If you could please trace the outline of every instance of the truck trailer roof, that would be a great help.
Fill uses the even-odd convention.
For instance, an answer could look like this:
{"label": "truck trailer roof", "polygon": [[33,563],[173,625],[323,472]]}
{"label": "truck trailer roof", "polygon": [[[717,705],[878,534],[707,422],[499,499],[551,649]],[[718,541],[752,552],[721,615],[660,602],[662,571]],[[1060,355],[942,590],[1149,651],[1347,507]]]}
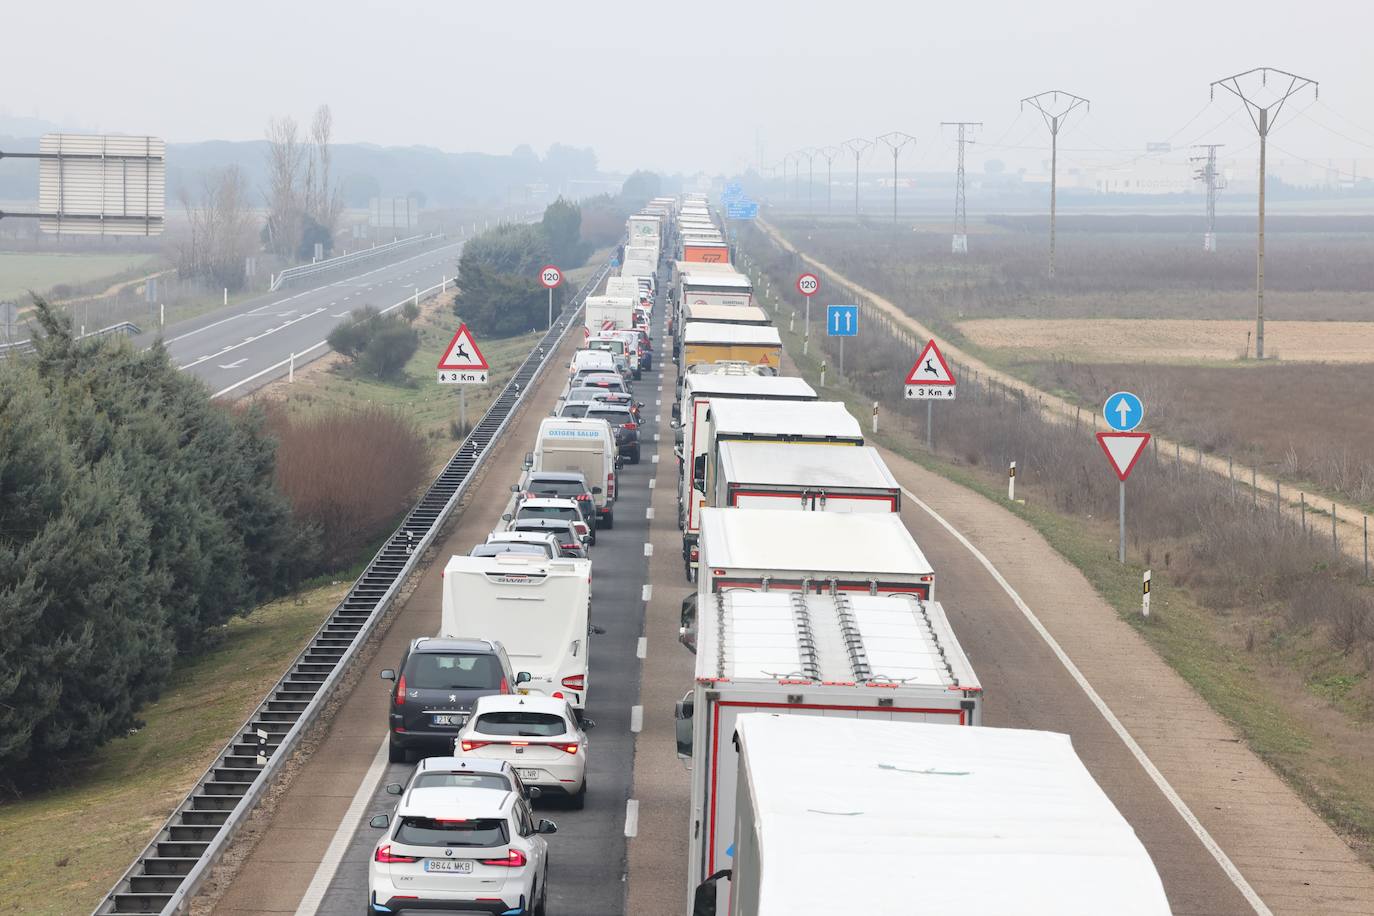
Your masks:
{"label": "truck trailer roof", "polygon": [[687,373],[684,377],[684,391],[689,394],[735,398],[748,397],[758,397],[766,399],[817,400],[817,393],[803,378],[795,377]]}
{"label": "truck trailer roof", "polygon": [[704,567],[730,569],[767,570],[782,574],[809,575],[819,578],[842,576],[849,579],[917,580],[923,577],[932,578],[935,572],[897,514],[855,514],[820,512],[784,512],[762,509],[704,507],[701,511],[701,562]]}
{"label": "truck trailer roof", "polygon": [[730,440],[720,444],[720,475],[732,482],[789,486],[897,490],[899,485],[874,447],[836,448],[824,443],[785,443]]}
{"label": "truck trailer roof", "polygon": [[682,332],[684,344],[744,344],[781,346],[781,340],[777,329],[772,326],[725,324],[709,322],[693,322],[683,326]]}
{"label": "truck trailer roof", "polygon": [[711,403],[711,419],[717,435],[752,434],[757,437],[804,436],[813,439],[827,437],[862,444],[862,429],[842,402],[776,402],[742,399],[729,399]]}
{"label": "truck trailer roof", "polygon": [[[1165,916],[1171,912],[1158,873],[1138,837],[1077,756],[1067,734],[1000,728],[953,728],[931,724],[834,717],[821,719],[753,714],[740,717],[735,732],[741,749],[740,786],[752,799],[751,837],[737,838],[736,880],[757,866],[760,916],[823,912],[1017,914],[1027,916],[1110,913],[1128,916]],[[877,881],[798,880],[798,875],[858,875],[882,875]]]}
{"label": "truck trailer roof", "polygon": [[771,323],[767,313],[760,307],[693,303],[689,302],[683,305],[684,322],[704,321],[713,323],[765,325]]}

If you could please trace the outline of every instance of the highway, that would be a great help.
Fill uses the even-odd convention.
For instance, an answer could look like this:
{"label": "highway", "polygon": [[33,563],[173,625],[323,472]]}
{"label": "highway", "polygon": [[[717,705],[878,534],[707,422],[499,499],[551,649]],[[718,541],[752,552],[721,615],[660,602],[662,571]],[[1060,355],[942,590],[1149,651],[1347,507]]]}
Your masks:
{"label": "highway", "polygon": [[[351,275],[344,268],[322,280],[305,279],[299,287],[285,288],[169,326],[162,336],[176,365],[204,380],[215,397],[240,397],[289,372],[292,353],[298,367],[329,352],[325,341],[330,331],[354,310],[369,305],[383,312],[402,305],[418,291],[423,295],[455,277],[463,242],[451,242],[419,250],[384,264],[358,264]],[[147,332],[135,340],[140,345],[150,345],[157,335]]]}

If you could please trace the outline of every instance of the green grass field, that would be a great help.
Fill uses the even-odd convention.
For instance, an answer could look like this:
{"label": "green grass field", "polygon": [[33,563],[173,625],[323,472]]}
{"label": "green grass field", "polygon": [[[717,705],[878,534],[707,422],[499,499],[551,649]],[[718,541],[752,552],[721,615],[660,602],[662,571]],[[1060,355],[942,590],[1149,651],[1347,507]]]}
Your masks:
{"label": "green grass field", "polygon": [[26,304],[29,290],[42,295],[58,284],[73,286],[107,278],[114,279],[128,272],[149,266],[157,256],[146,254],[42,254],[0,252],[0,301],[19,301],[21,305]]}

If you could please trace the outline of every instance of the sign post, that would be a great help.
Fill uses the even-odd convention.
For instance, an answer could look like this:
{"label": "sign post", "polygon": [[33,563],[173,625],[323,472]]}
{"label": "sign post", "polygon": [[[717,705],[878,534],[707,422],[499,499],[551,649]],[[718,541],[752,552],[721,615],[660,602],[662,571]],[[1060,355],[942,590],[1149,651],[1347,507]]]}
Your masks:
{"label": "sign post", "polygon": [[563,276],[560,269],[553,265],[545,265],[540,271],[539,279],[541,283],[548,291],[548,328],[552,328],[552,312],[553,290],[563,282]]}
{"label": "sign post", "polygon": [[459,328],[445,350],[438,364],[438,383],[459,385],[459,428],[467,431],[466,386],[472,384],[487,384],[489,366],[464,322]]}
{"label": "sign post", "polygon": [[923,349],[905,379],[905,399],[927,400],[926,447],[933,450],[933,414],[932,401],[937,400],[952,400],[956,397],[957,381],[935,342],[932,338]]}
{"label": "sign post", "polygon": [[803,355],[807,355],[809,351],[809,333],[810,329],[809,320],[811,298],[820,290],[820,282],[818,277],[811,273],[802,273],[796,281],[796,287],[798,291],[806,300],[805,321],[803,332]]}
{"label": "sign post", "polygon": [[839,337],[839,349],[838,376],[843,379],[844,371],[844,338],[857,336],[858,324],[858,305],[827,305],[827,336]]}
{"label": "sign post", "polygon": [[1103,412],[1107,424],[1114,432],[1097,433],[1097,438],[1119,479],[1119,533],[1118,558],[1120,563],[1125,564],[1126,543],[1125,520],[1125,483],[1150,438],[1150,434],[1133,432],[1143,419],[1143,404],[1140,398],[1131,392],[1119,391],[1109,396],[1104,403]]}

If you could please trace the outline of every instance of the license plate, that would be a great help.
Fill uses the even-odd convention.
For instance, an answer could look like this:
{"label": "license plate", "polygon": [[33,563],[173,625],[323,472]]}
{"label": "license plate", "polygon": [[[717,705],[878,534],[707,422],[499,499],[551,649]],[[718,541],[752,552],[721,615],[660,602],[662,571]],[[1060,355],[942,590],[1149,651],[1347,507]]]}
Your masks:
{"label": "license plate", "polygon": [[432,716],[432,724],[436,726],[456,727],[461,727],[466,721],[468,715],[462,714],[436,714]]}
{"label": "license plate", "polygon": [[430,859],[426,861],[425,868],[426,872],[439,872],[459,874],[472,874],[473,864],[471,860],[438,860]]}
{"label": "license plate", "polygon": [[521,779],[531,780],[540,778],[540,771],[535,769],[522,769],[524,768],[516,770]]}

